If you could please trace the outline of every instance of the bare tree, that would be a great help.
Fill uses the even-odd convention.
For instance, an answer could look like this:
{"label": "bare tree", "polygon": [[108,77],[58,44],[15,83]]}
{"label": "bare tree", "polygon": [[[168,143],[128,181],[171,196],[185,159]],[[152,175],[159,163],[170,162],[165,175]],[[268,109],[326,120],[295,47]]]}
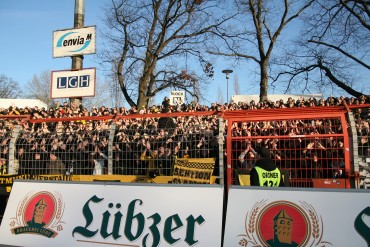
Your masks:
{"label": "bare tree", "polygon": [[216,102],[220,104],[223,104],[225,102],[224,99],[224,94],[223,96],[224,91],[222,90],[220,86],[218,86],[217,91],[217,98]]}
{"label": "bare tree", "polygon": [[294,87],[303,81],[304,90],[308,90],[313,84],[326,90],[330,88],[334,91],[343,91],[353,96],[357,97],[363,94],[369,94],[370,90],[368,80],[370,65],[370,57],[369,59],[370,48],[368,44],[370,43],[370,9],[369,1],[355,0],[317,0],[311,10],[305,18],[306,28],[301,36],[300,46],[290,53],[287,64],[288,68],[286,71],[280,73],[276,80],[285,76],[288,78],[287,89]]}
{"label": "bare tree", "polygon": [[[107,27],[104,37],[106,46],[104,50],[100,52],[102,61],[114,66],[115,75],[118,81],[124,97],[130,106],[147,106],[149,99],[162,92],[171,88],[175,90],[184,90],[192,96],[197,96],[198,92],[192,89],[201,89],[201,85],[205,85],[207,77],[213,75],[213,65],[206,60],[205,44],[210,40],[211,32],[231,18],[222,14],[224,1],[206,0],[165,1],[159,0],[141,0],[137,1],[125,0],[112,0],[112,5],[106,9],[105,23]],[[195,62],[201,64],[194,67]]]}
{"label": "bare tree", "polygon": [[50,97],[51,77],[51,73],[49,70],[45,70],[38,75],[34,75],[32,79],[32,80],[27,83],[26,88],[25,97],[31,99],[37,99],[43,102],[49,106],[50,108],[54,103],[54,102]]}
{"label": "bare tree", "polygon": [[212,54],[238,58],[253,61],[258,65],[260,77],[259,83],[260,85],[260,100],[262,101],[267,98],[269,83],[268,85],[270,63],[273,58],[273,52],[277,44],[278,39],[286,28],[306,10],[310,7],[315,0],[306,0],[302,1],[286,0],[271,1],[265,0],[237,0],[242,19],[239,24],[234,25],[234,30],[224,30],[220,37],[226,44],[225,49],[220,45],[218,49],[211,51]]}
{"label": "bare tree", "polygon": [[[116,95],[112,95],[112,90],[108,90],[108,89],[112,89],[112,84],[111,79],[107,79],[109,80],[99,80],[96,84],[96,92],[94,97],[84,97],[82,102],[83,106],[87,108],[87,109],[91,109],[94,107],[104,106],[109,107],[116,107],[123,106],[123,102],[116,102],[117,99],[112,100],[115,96]],[[110,105],[107,105],[107,99],[111,99]]]}
{"label": "bare tree", "polygon": [[241,94],[240,90],[240,86],[239,82],[238,77],[236,74],[234,77],[234,93],[235,95],[239,95]]}
{"label": "bare tree", "polygon": [[20,88],[19,83],[12,79],[2,74],[0,76],[0,98],[17,98],[20,94],[21,96],[22,92]]}
{"label": "bare tree", "polygon": [[115,79],[116,78],[112,78],[111,85],[107,84],[110,95],[109,99],[111,100],[111,105],[115,107],[120,107],[124,105],[122,93],[120,89],[120,87],[118,83]]}

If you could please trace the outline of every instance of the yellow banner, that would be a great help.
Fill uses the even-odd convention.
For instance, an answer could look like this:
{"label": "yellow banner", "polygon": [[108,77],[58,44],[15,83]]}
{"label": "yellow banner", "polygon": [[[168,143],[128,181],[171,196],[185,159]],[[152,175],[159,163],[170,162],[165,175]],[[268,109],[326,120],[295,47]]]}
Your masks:
{"label": "yellow banner", "polygon": [[72,180],[75,181],[79,181],[110,182],[115,182],[136,183],[154,183],[165,184],[169,183],[172,179],[172,177],[170,176],[158,176],[154,178],[150,178],[147,176],[125,175],[73,175]]}
{"label": "yellow banner", "polygon": [[19,179],[36,180],[53,180],[68,181],[72,181],[71,176],[61,175],[35,175],[24,174],[20,175],[0,175],[0,186],[11,186],[13,183],[15,179]]}
{"label": "yellow banner", "polygon": [[239,184],[242,186],[250,186],[250,175],[248,174],[239,174],[238,176],[239,180]]}
{"label": "yellow banner", "polygon": [[[27,174],[19,175],[0,175],[0,187],[6,187],[6,192],[11,192],[11,187],[16,179],[31,180],[43,180],[66,181],[78,181],[101,182],[113,182],[136,183],[154,183],[158,184],[181,183],[209,183],[213,184],[216,179],[212,174],[214,163],[202,163],[202,168],[193,168],[196,166],[195,163],[190,162],[187,167],[180,167],[178,162],[176,169],[176,173],[180,173],[176,177],[172,176],[158,176],[154,178],[151,178],[147,176],[123,175],[74,175],[70,176],[64,175],[31,175]],[[199,161],[207,161],[207,159],[197,159],[198,167],[201,162]],[[205,166],[209,166],[210,169],[204,169]],[[188,177],[184,176],[187,175]]]}
{"label": "yellow banner", "polygon": [[177,159],[174,166],[172,184],[209,184],[214,183],[212,175],[214,169],[215,161],[213,158],[206,158],[202,159]]}

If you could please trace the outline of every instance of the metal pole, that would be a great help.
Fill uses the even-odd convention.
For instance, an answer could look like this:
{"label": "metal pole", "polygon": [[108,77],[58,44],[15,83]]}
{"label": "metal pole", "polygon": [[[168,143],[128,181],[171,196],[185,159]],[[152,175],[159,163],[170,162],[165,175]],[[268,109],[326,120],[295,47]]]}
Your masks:
{"label": "metal pole", "polygon": [[221,185],[225,185],[225,178],[224,157],[224,144],[225,146],[224,139],[224,129],[225,131],[224,123],[224,119],[220,117],[219,118],[219,127],[218,125],[219,131],[218,141],[219,147],[219,154],[218,152],[219,158],[219,182]]}
{"label": "metal pole", "polygon": [[228,88],[229,90],[229,85],[228,80],[229,82],[229,78],[227,75],[226,79],[227,77],[227,103],[229,103],[229,91]]}
{"label": "metal pole", "polygon": [[[75,0],[74,20],[74,28],[80,28],[84,27],[84,15],[85,9],[84,0]],[[71,57],[72,59],[72,70],[76,70],[84,68],[83,67],[83,55],[79,55],[81,56],[75,56]],[[74,104],[75,108],[80,106],[82,102],[82,98],[81,97],[79,98],[70,98],[70,102]]]}
{"label": "metal pole", "polygon": [[228,75],[233,72],[233,70],[227,69],[226,69],[221,72],[225,74],[226,74],[227,84],[227,103],[229,103],[229,99],[228,86],[229,82],[228,84],[229,76]]}

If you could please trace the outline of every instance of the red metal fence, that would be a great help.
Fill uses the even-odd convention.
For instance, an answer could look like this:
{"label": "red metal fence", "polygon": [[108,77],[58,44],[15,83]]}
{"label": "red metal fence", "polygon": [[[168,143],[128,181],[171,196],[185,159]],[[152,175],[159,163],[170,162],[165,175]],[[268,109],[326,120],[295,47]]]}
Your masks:
{"label": "red metal fence", "polygon": [[342,107],[309,107],[305,108],[293,108],[231,112],[225,113],[223,117],[227,120],[227,161],[228,173],[227,180],[229,185],[238,183],[235,171],[249,170],[253,167],[255,160],[255,147],[264,146],[270,150],[272,157],[280,169],[287,172],[291,187],[313,187],[313,179],[350,178],[353,174],[350,163],[350,148],[346,117],[346,109]]}
{"label": "red metal fence", "polygon": [[223,111],[213,111],[161,114],[139,114],[119,116],[31,119],[27,116],[0,116],[0,143],[1,173],[14,174],[48,174],[51,153],[61,160],[64,166],[63,172],[67,174],[86,174],[90,175],[109,174],[132,175],[171,175],[173,163],[176,158],[215,158],[214,174],[219,178],[218,182],[228,185],[239,184],[237,172],[250,170],[255,162],[255,146],[262,145],[270,149],[272,156],[279,168],[289,176],[290,187],[315,187],[316,179],[346,179],[345,187],[366,187],[369,176],[368,168],[370,163],[369,150],[369,105],[353,105],[351,106],[337,106]]}

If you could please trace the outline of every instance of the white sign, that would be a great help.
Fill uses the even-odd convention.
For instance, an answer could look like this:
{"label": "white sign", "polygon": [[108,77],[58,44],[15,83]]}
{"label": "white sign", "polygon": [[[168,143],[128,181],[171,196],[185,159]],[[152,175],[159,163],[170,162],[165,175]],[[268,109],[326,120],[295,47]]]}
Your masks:
{"label": "white sign", "polygon": [[59,57],[74,56],[88,54],[92,54],[96,53],[96,35],[95,26],[89,26],[91,27],[86,27],[75,29],[58,30],[53,32],[53,57],[55,58]]}
{"label": "white sign", "polygon": [[170,105],[174,105],[175,106],[180,104],[180,105],[184,103],[185,101],[185,91],[171,91],[170,96]]}
{"label": "white sign", "polygon": [[[286,102],[287,104],[288,98],[291,98],[295,100],[299,100],[303,99],[307,100],[310,98],[314,98],[318,101],[324,98],[323,94],[269,94],[268,96],[267,94],[267,99],[273,102],[283,100],[285,104]],[[241,102],[245,102],[250,103],[253,99],[253,101],[258,102],[260,101],[259,96],[260,95],[235,95],[233,96],[232,97],[232,101],[236,103]]]}
{"label": "white sign", "polygon": [[223,186],[203,186],[148,185],[113,183],[102,183],[94,182],[90,183],[66,182],[59,183],[43,182],[16,181],[13,186],[0,229],[0,244],[34,247],[69,246],[77,247],[82,246],[128,246],[132,247],[147,246],[169,246],[173,247],[204,246],[221,246],[222,222]]}
{"label": "white sign", "polygon": [[342,189],[330,190],[306,189],[302,190],[289,188],[283,189],[273,189],[232,187],[229,192],[224,242],[224,246],[318,246],[322,247],[331,246],[346,246],[367,247],[370,240],[370,191],[362,190],[346,190]]}
{"label": "white sign", "polygon": [[26,108],[24,107],[32,108],[36,106],[39,108],[45,107],[43,108],[47,109],[48,107],[48,105],[40,100],[38,99],[18,99],[20,98],[14,99],[5,99],[1,98],[0,100],[0,104],[2,108],[8,108],[11,106],[12,106],[20,108]]}
{"label": "white sign", "polygon": [[89,69],[75,70],[52,71],[51,78],[51,98],[57,98],[80,97],[91,97],[95,96],[96,78],[96,68],[87,68]]}

